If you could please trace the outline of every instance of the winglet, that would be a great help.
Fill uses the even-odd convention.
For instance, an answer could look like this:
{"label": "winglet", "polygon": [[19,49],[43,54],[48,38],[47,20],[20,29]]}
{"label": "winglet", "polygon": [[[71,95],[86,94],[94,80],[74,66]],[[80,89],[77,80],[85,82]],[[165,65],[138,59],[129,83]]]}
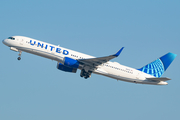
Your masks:
{"label": "winglet", "polygon": [[117,53],[112,56],[118,57],[124,48],[123,46]]}

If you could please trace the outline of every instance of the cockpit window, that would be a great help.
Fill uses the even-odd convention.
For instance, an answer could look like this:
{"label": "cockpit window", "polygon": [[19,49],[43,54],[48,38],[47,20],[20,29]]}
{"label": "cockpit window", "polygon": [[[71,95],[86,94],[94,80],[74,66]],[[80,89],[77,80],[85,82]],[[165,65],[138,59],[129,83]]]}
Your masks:
{"label": "cockpit window", "polygon": [[16,39],[12,37],[8,37],[8,39],[14,40]]}

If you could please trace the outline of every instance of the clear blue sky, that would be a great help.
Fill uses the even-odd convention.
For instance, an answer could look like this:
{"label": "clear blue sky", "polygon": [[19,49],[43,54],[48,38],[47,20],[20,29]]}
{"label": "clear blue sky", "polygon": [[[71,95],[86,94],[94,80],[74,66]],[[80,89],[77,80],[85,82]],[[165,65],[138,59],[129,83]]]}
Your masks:
{"label": "clear blue sky", "polygon": [[159,86],[135,84],[119,81],[106,77],[93,74],[91,78],[87,80],[80,77],[80,70],[76,74],[68,73],[56,69],[56,62],[51,60],[47,59],[27,53],[22,53],[22,61],[17,61],[18,53],[10,50],[5,44],[0,43],[1,58],[0,67],[0,120],[82,120],[172,120],[176,120],[180,119],[180,75],[179,71],[180,65],[179,63],[180,59],[180,0],[169,1],[165,0],[153,0],[149,1],[141,0],[76,0],[32,0],[28,1],[24,0],[0,0],[0,39],[2,40],[10,36],[17,35],[26,36],[64,47],[98,57],[113,54],[118,51],[121,47],[125,47],[121,55],[117,58],[113,60],[130,67],[139,68],[161,56],[169,52],[175,53],[178,55],[164,75],[172,79],[167,86]]}

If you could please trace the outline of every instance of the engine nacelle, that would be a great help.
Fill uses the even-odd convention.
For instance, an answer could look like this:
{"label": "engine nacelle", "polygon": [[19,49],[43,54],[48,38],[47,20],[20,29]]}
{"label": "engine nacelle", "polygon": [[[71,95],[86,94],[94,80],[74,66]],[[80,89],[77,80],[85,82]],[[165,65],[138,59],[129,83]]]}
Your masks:
{"label": "engine nacelle", "polygon": [[58,63],[57,65],[57,69],[67,72],[69,72],[76,73],[77,69],[78,68],[72,68],[62,65],[64,64]]}
{"label": "engine nacelle", "polygon": [[64,66],[65,66],[72,68],[78,68],[79,66],[79,62],[76,60],[68,57],[64,57],[63,63],[64,61]]}

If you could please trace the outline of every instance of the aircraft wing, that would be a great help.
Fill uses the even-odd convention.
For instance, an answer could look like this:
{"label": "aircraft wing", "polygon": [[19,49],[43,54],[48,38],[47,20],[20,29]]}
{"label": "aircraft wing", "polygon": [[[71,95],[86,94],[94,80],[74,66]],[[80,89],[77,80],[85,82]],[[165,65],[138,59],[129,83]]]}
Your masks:
{"label": "aircraft wing", "polygon": [[96,67],[97,66],[107,62],[112,59],[119,56],[122,51],[124,48],[123,46],[117,53],[109,56],[95,58],[85,59],[80,59],[78,60],[80,63],[88,65],[92,67]]}

